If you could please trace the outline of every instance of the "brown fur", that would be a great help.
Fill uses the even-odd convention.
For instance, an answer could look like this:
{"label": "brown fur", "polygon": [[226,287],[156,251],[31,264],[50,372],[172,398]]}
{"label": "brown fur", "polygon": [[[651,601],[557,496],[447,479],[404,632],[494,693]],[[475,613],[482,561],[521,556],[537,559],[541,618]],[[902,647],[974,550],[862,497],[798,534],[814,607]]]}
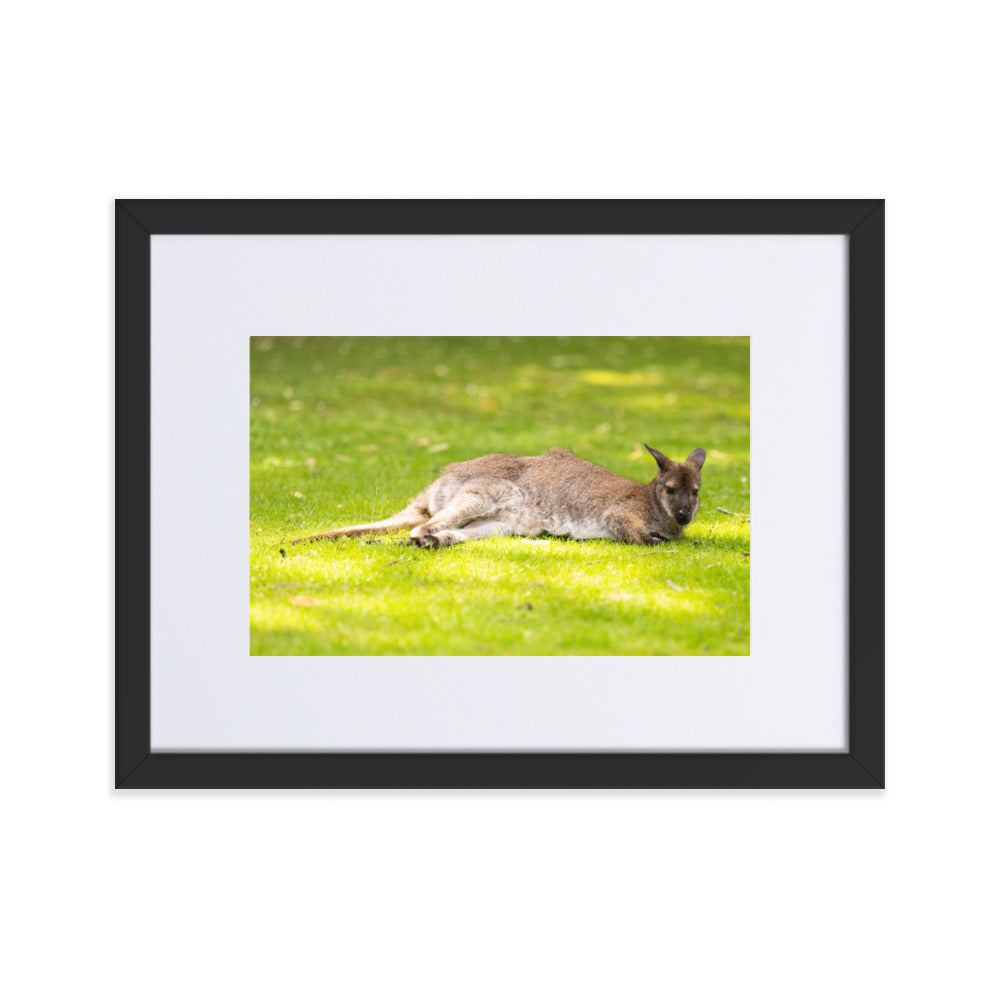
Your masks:
{"label": "brown fur", "polygon": [[513,534],[531,537],[546,533],[580,539],[607,538],[645,546],[680,538],[698,510],[701,470],[706,457],[703,449],[694,450],[684,462],[675,462],[646,445],[658,466],[658,475],[649,483],[639,483],[585,460],[564,449],[554,448],[539,456],[492,454],[453,464],[401,511],[385,520],[345,527],[316,535],[295,539],[293,543],[410,529],[410,543],[434,548],[493,535]]}

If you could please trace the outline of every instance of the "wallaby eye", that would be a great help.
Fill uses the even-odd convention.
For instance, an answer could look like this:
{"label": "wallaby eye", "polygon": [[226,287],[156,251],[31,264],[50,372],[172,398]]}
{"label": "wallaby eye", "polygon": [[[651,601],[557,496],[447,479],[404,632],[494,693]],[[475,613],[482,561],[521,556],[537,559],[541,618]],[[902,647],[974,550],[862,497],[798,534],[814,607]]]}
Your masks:
{"label": "wallaby eye", "polygon": [[699,495],[699,491],[698,489],[694,489],[693,491],[693,495],[697,497]]}
{"label": "wallaby eye", "polygon": [[666,491],[668,495],[674,495],[676,490],[672,487],[667,486]]}

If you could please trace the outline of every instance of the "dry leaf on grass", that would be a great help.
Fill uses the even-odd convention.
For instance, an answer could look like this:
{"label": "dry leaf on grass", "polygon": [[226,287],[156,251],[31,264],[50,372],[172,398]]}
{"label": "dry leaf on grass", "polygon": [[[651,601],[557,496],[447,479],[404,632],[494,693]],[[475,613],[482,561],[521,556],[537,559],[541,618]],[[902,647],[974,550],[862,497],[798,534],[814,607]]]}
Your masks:
{"label": "dry leaf on grass", "polygon": [[293,595],[288,598],[290,604],[298,606],[314,606],[320,603],[318,599],[302,595]]}

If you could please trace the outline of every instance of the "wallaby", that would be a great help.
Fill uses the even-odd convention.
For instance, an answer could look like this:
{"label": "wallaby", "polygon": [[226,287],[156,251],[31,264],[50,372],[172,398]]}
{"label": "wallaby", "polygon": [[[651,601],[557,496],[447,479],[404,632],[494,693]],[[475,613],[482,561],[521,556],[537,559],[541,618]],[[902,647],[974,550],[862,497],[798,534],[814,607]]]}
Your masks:
{"label": "wallaby", "polygon": [[315,535],[294,539],[293,543],[410,529],[410,544],[434,548],[497,535],[539,536],[542,532],[581,540],[603,538],[647,546],[681,538],[698,511],[701,472],[706,456],[704,449],[695,449],[682,464],[645,445],[659,467],[658,475],[649,483],[636,482],[576,456],[569,450],[554,447],[541,456],[491,454],[449,465],[439,477],[397,514],[385,520],[350,526]]}

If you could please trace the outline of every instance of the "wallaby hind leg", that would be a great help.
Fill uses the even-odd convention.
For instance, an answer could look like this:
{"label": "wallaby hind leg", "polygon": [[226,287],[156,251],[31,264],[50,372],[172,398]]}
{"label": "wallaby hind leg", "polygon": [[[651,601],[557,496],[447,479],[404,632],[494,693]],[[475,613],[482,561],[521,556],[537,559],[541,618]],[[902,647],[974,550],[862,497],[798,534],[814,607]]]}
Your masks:
{"label": "wallaby hind leg", "polygon": [[509,523],[498,519],[486,519],[470,522],[462,528],[452,529],[440,529],[434,533],[423,535],[419,541],[413,539],[414,543],[427,547],[442,547],[457,544],[471,540],[512,534],[514,529]]}
{"label": "wallaby hind leg", "polygon": [[[480,482],[466,486],[428,520],[413,528],[410,534],[411,543],[425,547],[437,547],[443,544],[451,544],[474,537],[486,537],[457,531],[472,522],[482,522],[496,514],[513,499],[513,492],[520,492],[510,483],[485,484]],[[490,534],[499,533],[491,530]]]}
{"label": "wallaby hind leg", "polygon": [[419,497],[406,508],[389,518],[379,521],[353,525],[313,535],[300,537],[292,540],[292,544],[368,534],[383,534],[395,531],[413,528],[426,522],[431,515]]}

